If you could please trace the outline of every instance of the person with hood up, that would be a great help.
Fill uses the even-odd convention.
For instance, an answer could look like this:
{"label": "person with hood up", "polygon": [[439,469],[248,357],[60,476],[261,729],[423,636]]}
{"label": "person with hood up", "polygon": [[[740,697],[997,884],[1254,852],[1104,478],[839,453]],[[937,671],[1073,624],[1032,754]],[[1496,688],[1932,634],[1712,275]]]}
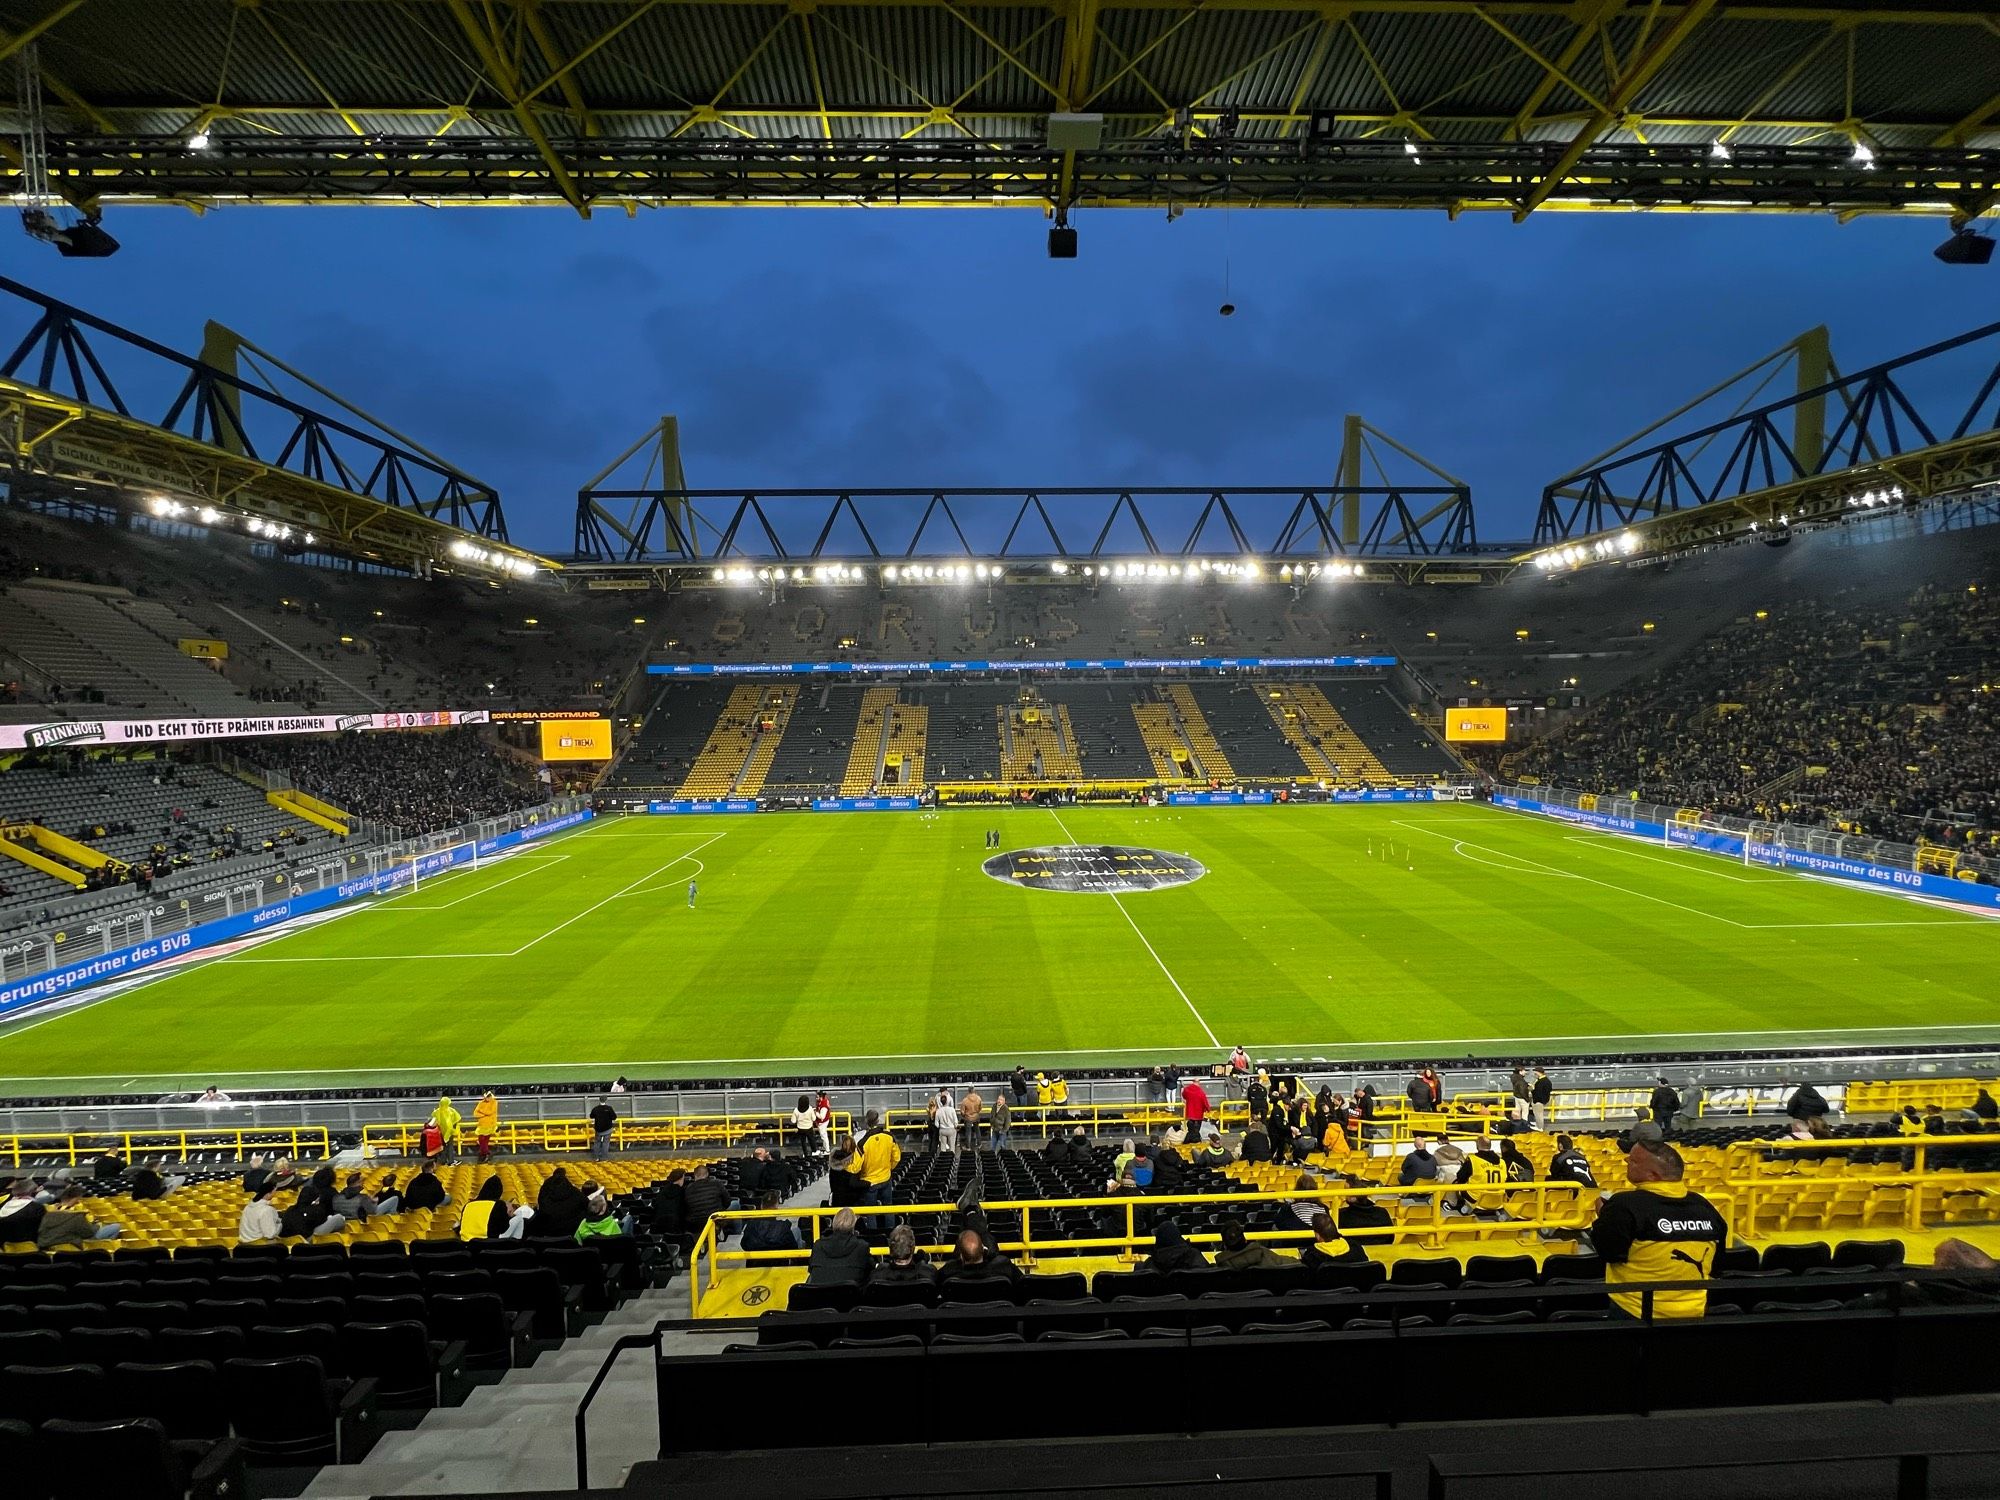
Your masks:
{"label": "person with hood up", "polygon": [[463,1116],[454,1106],[449,1096],[440,1096],[433,1117],[440,1135],[442,1159],[448,1162],[455,1160],[462,1134]]}
{"label": "person with hood up", "polygon": [[1297,1261],[1276,1255],[1266,1244],[1249,1241],[1243,1224],[1237,1219],[1225,1219],[1220,1227],[1221,1247],[1215,1255],[1214,1264],[1217,1268],[1233,1270],[1249,1270],[1298,1269]]}
{"label": "person with hood up", "polygon": [[814,1243],[808,1261],[807,1285],[863,1284],[868,1280],[872,1269],[869,1246],[856,1230],[857,1218],[852,1209],[844,1208],[834,1214],[827,1228]]}
{"label": "person with hood up", "polygon": [[473,1125],[478,1160],[482,1165],[490,1159],[498,1129],[499,1109],[497,1096],[489,1089],[474,1106]]}
{"label": "person with hood up", "polygon": [[1187,1241],[1178,1225],[1169,1219],[1154,1226],[1154,1250],[1141,1264],[1140,1269],[1159,1273],[1207,1269],[1209,1264],[1204,1253]]}

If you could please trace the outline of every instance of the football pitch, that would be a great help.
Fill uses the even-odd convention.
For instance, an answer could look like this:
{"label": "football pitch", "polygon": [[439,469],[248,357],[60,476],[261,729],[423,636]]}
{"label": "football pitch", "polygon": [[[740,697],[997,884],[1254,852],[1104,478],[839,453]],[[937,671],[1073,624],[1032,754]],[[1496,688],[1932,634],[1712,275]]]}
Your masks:
{"label": "football pitch", "polygon": [[[968,809],[915,813],[617,817],[141,982],[0,1032],[0,1077],[14,1095],[76,1089],[154,1092],[201,1086],[328,1087],[459,1077],[461,1090],[536,1080],[941,1070],[955,1074],[1218,1059],[1237,1042],[1268,1057],[1526,1057],[1557,1052],[1962,1042],[2000,1038],[2000,923],[1982,916],[1469,804],[1325,807]],[[1151,852],[1100,856],[1099,845]]]}

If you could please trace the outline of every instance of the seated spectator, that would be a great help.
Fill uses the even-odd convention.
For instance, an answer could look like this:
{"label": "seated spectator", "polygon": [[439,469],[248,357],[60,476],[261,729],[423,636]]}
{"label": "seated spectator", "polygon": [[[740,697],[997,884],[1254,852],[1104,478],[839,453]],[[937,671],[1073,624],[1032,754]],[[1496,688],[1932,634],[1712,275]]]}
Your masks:
{"label": "seated spectator", "polygon": [[1262,1121],[1253,1117],[1243,1137],[1240,1148],[1240,1159],[1247,1163],[1268,1161],[1272,1159],[1271,1139]]}
{"label": "seated spectator", "polygon": [[857,1217],[851,1208],[843,1208],[834,1214],[827,1227],[813,1244],[808,1260],[807,1284],[814,1285],[860,1284],[869,1280],[872,1263],[869,1246],[857,1231]]}
{"label": "seated spectator", "polygon": [[1410,1143],[1410,1149],[1402,1157],[1402,1166],[1396,1170],[1396,1181],[1406,1188],[1414,1188],[1438,1180],[1438,1159],[1430,1150],[1430,1142],[1419,1136]]}
{"label": "seated spectator", "polygon": [[[800,1247],[792,1222],[782,1219],[759,1219],[745,1220],[740,1237],[740,1249],[747,1251],[783,1251],[796,1250]],[[775,1211],[781,1207],[782,1199],[777,1191],[770,1190],[763,1193],[756,1203],[757,1208],[764,1211]]]}
{"label": "seated spectator", "polygon": [[349,1222],[361,1222],[381,1214],[380,1199],[365,1191],[361,1172],[351,1172],[332,1196],[332,1210]]}
{"label": "seated spectator", "polygon": [[1154,1230],[1154,1247],[1152,1252],[1141,1264],[1140,1269],[1155,1272],[1165,1272],[1206,1269],[1209,1264],[1205,1255],[1196,1247],[1187,1241],[1178,1225],[1170,1220],[1158,1224]]}
{"label": "seated spectator", "polygon": [[97,1158],[92,1161],[92,1176],[98,1180],[114,1180],[122,1176],[127,1169],[127,1161],[117,1148],[116,1143],[107,1145]]}
{"label": "seated spectator", "polygon": [[1577,1149],[1570,1135],[1559,1134],[1556,1141],[1557,1148],[1550,1161],[1549,1180],[1573,1182],[1587,1188],[1596,1188],[1597,1184],[1587,1158]]}
{"label": "seated spectator", "polygon": [[1497,1146],[1500,1162],[1505,1172],[1506,1180],[1511,1183],[1533,1181],[1536,1174],[1532,1163],[1519,1149],[1511,1137],[1501,1137]]}
{"label": "seated spectator", "polygon": [[[1338,1226],[1344,1233],[1360,1230],[1392,1229],[1395,1221],[1390,1211],[1369,1197],[1353,1197],[1341,1200],[1336,1220]],[[1348,1179],[1349,1185],[1358,1187],[1368,1185],[1355,1179]]]}
{"label": "seated spectator", "polygon": [[1989,1124],[2000,1121],[2000,1105],[1986,1088],[1980,1088],[1969,1110],[1970,1114],[1980,1121]]}
{"label": "seated spectator", "polygon": [[405,1188],[401,1207],[406,1210],[435,1209],[449,1204],[452,1200],[437,1175],[434,1161],[425,1160]]}
{"label": "seated spectator", "polygon": [[1163,1140],[1155,1149],[1151,1157],[1152,1167],[1151,1185],[1162,1193],[1171,1194],[1179,1192],[1185,1180],[1186,1162],[1169,1137]]}
{"label": "seated spectator", "polygon": [[687,1176],[685,1169],[676,1168],[669,1172],[665,1181],[654,1189],[652,1230],[656,1233],[667,1236],[680,1236],[686,1233],[686,1208],[685,1187]]}
{"label": "seated spectator", "polygon": [[936,1279],[934,1268],[918,1254],[914,1232],[908,1225],[898,1225],[890,1234],[888,1241],[888,1259],[874,1271],[873,1285],[932,1285]]}
{"label": "seated spectator", "polygon": [[[1328,1212],[1324,1204],[1315,1200],[1295,1199],[1283,1204],[1278,1213],[1279,1223],[1277,1227],[1286,1229],[1311,1228],[1315,1218]],[[1294,1190],[1301,1192],[1317,1191],[1321,1184],[1310,1174],[1301,1174],[1294,1183]]]}
{"label": "seated spectator", "polygon": [[1221,1247],[1215,1255],[1214,1264],[1217,1268],[1236,1270],[1298,1269],[1297,1262],[1274,1253],[1268,1245],[1249,1241],[1243,1224],[1234,1218],[1225,1220],[1220,1227]]}
{"label": "seated spectator", "polygon": [[[1709,1201],[1685,1187],[1683,1159],[1673,1146],[1635,1143],[1627,1157],[1628,1190],[1604,1198],[1589,1234],[1593,1247],[1606,1263],[1606,1282],[1613,1287],[1637,1288],[1649,1283],[1706,1281],[1729,1234],[1727,1222]],[[1655,1318],[1701,1317],[1706,1310],[1706,1291],[1693,1288],[1654,1292],[1651,1312]],[[1640,1318],[1646,1298],[1639,1290],[1612,1291],[1611,1300],[1617,1311]]]}
{"label": "seated spectator", "polygon": [[532,1207],[511,1205],[504,1199],[502,1184],[498,1174],[489,1177],[473,1200],[466,1205],[456,1230],[459,1240],[498,1239],[522,1239],[535,1212]]}
{"label": "seated spectator", "polygon": [[[575,1229],[573,1237],[579,1245],[590,1239],[628,1237],[634,1232],[634,1221],[630,1214],[620,1214],[613,1210],[606,1190],[596,1182],[587,1180],[581,1189],[584,1211],[583,1217]],[[535,1216],[537,1221],[541,1218],[539,1211]]]}
{"label": "seated spectator", "polygon": [[300,1190],[295,1202],[281,1213],[283,1232],[286,1236],[311,1237],[337,1233],[345,1227],[346,1219],[333,1208],[334,1188],[333,1169],[328,1166],[319,1168]]}
{"label": "seated spectator", "polygon": [[568,1177],[565,1167],[556,1167],[537,1193],[535,1217],[529,1231],[536,1237],[573,1239],[586,1216],[585,1196]]}
{"label": "seated spectator", "polygon": [[741,1163],[738,1176],[738,1184],[742,1203],[746,1205],[756,1202],[768,1191],[784,1192],[790,1180],[790,1171],[782,1161],[774,1158],[769,1148],[759,1145],[750,1158]]}
{"label": "seated spectator", "polygon": [[1338,1264],[1365,1262],[1368,1258],[1361,1248],[1342,1237],[1332,1216],[1323,1211],[1315,1216],[1310,1225],[1315,1241],[1300,1252],[1298,1261],[1309,1267]]}
{"label": "seated spectator", "polygon": [[116,1222],[95,1220],[90,1211],[88,1199],[81,1184],[72,1183],[65,1187],[43,1217],[37,1236],[37,1245],[44,1250],[90,1240],[116,1239],[122,1232],[122,1226]]}
{"label": "seated spectator", "polygon": [[384,1173],[382,1181],[374,1195],[377,1205],[375,1212],[377,1216],[393,1215],[402,1209],[402,1196],[397,1186],[397,1179],[394,1172]]}
{"label": "seated spectator", "polygon": [[1110,1175],[1113,1180],[1122,1178],[1137,1155],[1135,1142],[1128,1138],[1122,1142],[1121,1149],[1112,1162]]}
{"label": "seated spectator", "polygon": [[958,1237],[955,1254],[944,1262],[937,1270],[937,1280],[941,1283],[963,1279],[1001,1277],[1017,1282],[1022,1274],[1013,1263],[990,1249],[978,1231],[968,1227]]}
{"label": "seated spectator", "polygon": [[164,1175],[158,1170],[159,1162],[155,1160],[143,1164],[133,1172],[127,1191],[129,1196],[135,1201],[154,1201],[162,1199],[175,1189],[185,1184],[185,1179],[178,1175]]}
{"label": "seated spectator", "polygon": [[281,1214],[271,1200],[276,1188],[267,1176],[253,1193],[242,1211],[239,1221],[239,1243],[246,1244],[268,1242],[280,1238],[283,1232]]}
{"label": "seated spectator", "polygon": [[11,1181],[8,1199],[0,1203],[0,1244],[33,1244],[36,1240],[48,1206],[39,1199],[36,1183],[26,1175]]}
{"label": "seated spectator", "polygon": [[[684,1193],[687,1223],[685,1231],[699,1238],[713,1215],[726,1209],[729,1205],[728,1196],[721,1184],[712,1177],[706,1164],[700,1164],[694,1168],[685,1186]],[[718,1229],[717,1240],[724,1238],[724,1231]]]}

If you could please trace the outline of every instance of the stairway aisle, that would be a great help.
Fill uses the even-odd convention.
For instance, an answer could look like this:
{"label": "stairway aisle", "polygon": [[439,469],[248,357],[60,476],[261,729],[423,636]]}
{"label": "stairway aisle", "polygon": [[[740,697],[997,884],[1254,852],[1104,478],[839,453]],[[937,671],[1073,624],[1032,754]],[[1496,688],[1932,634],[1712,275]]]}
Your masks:
{"label": "stairway aisle", "polygon": [[[642,1292],[554,1351],[543,1351],[533,1365],[509,1371],[499,1383],[478,1387],[462,1406],[432,1410],[413,1431],[385,1433],[361,1464],[325,1467],[303,1492],[303,1500],[360,1500],[383,1495],[484,1494],[574,1488],[573,1413],[618,1338],[648,1333],[657,1321],[688,1316],[687,1283],[679,1276],[670,1287]],[[592,1488],[618,1488],[633,1463],[658,1457],[657,1406],[651,1355],[644,1349],[625,1353],[592,1404],[589,1422]],[[691,1340],[697,1348],[712,1348],[714,1341],[684,1334],[667,1336],[669,1347],[679,1340]]]}

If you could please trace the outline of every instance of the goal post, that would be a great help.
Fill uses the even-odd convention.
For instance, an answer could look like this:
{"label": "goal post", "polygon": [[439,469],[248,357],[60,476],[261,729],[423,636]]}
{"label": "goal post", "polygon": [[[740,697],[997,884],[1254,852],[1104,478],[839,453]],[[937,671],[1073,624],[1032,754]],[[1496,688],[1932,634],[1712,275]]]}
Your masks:
{"label": "goal post", "polygon": [[[438,874],[462,868],[476,871],[479,867],[479,846],[477,838],[443,848],[409,855],[406,861],[409,871],[408,890],[414,892],[426,880],[435,879]],[[392,888],[401,883],[391,880]]]}

